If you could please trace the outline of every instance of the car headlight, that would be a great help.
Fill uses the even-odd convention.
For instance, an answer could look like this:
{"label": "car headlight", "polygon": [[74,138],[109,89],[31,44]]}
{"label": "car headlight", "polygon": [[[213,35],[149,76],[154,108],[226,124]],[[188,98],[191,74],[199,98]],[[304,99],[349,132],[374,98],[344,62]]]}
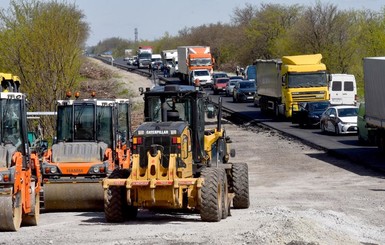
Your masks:
{"label": "car headlight", "polygon": [[3,180],[3,176],[4,175],[0,174],[0,182],[4,181]]}

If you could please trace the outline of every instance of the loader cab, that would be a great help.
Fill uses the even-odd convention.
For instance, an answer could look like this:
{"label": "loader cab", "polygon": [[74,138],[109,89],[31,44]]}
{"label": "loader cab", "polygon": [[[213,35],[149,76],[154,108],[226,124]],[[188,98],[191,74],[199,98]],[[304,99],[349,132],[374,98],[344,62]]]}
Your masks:
{"label": "loader cab", "polygon": [[141,90],[144,94],[145,105],[144,114],[146,122],[156,122],[160,126],[172,122],[184,122],[188,127],[191,132],[193,149],[193,158],[195,162],[200,162],[205,155],[204,150],[204,141],[205,119],[206,106],[207,98],[205,93],[196,89],[194,86],[170,85],[159,86],[145,92]]}

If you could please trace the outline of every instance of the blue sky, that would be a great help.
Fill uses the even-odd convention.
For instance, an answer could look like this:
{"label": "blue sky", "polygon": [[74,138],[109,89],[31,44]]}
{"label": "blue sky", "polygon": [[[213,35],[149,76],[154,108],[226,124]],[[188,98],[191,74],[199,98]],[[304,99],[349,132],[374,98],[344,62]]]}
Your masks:
{"label": "blue sky", "polygon": [[[95,46],[98,42],[111,37],[119,37],[131,40],[135,39],[134,28],[138,28],[138,40],[142,39],[153,40],[162,37],[167,32],[171,35],[176,35],[178,31],[186,27],[198,26],[203,24],[218,23],[229,23],[233,12],[234,8],[239,7],[243,8],[247,2],[259,6],[261,2],[265,3],[286,4],[286,5],[299,4],[309,6],[315,5],[316,1],[308,0],[271,0],[269,1],[235,0],[130,0],[65,0],[69,3],[75,3],[84,13],[91,28],[91,32],[87,44]],[[379,11],[385,6],[385,0],[349,0],[327,1],[321,0],[322,3],[333,3],[337,5],[339,9],[368,9]],[[9,0],[0,0],[0,7],[7,8],[9,4]]]}

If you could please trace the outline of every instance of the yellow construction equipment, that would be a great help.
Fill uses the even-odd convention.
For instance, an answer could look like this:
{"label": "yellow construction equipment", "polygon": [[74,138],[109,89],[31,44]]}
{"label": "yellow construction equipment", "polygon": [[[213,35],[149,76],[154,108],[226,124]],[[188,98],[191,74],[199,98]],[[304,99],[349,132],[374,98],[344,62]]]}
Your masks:
{"label": "yellow construction equipment", "polygon": [[105,217],[108,222],[119,222],[136,217],[139,208],[175,210],[193,210],[199,212],[203,221],[216,222],[229,216],[231,200],[235,208],[249,208],[248,166],[244,163],[230,163],[230,156],[235,156],[235,151],[230,149],[230,139],[221,125],[221,102],[220,100],[216,128],[205,128],[206,112],[213,114],[213,104],[208,102],[207,94],[195,86],[166,85],[140,91],[144,94],[145,107],[144,112],[145,122],[138,127],[133,134],[132,141],[132,169],[115,170],[109,177],[103,180],[105,213]]}

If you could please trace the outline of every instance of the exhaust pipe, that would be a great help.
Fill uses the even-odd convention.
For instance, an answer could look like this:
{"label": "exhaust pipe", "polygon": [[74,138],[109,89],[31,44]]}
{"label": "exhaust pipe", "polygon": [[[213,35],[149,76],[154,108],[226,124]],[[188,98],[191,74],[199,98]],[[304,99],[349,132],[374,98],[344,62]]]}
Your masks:
{"label": "exhaust pipe", "polygon": [[218,102],[218,107],[217,122],[217,132],[220,132],[221,130],[221,126],[222,110],[222,97],[219,97]]}

